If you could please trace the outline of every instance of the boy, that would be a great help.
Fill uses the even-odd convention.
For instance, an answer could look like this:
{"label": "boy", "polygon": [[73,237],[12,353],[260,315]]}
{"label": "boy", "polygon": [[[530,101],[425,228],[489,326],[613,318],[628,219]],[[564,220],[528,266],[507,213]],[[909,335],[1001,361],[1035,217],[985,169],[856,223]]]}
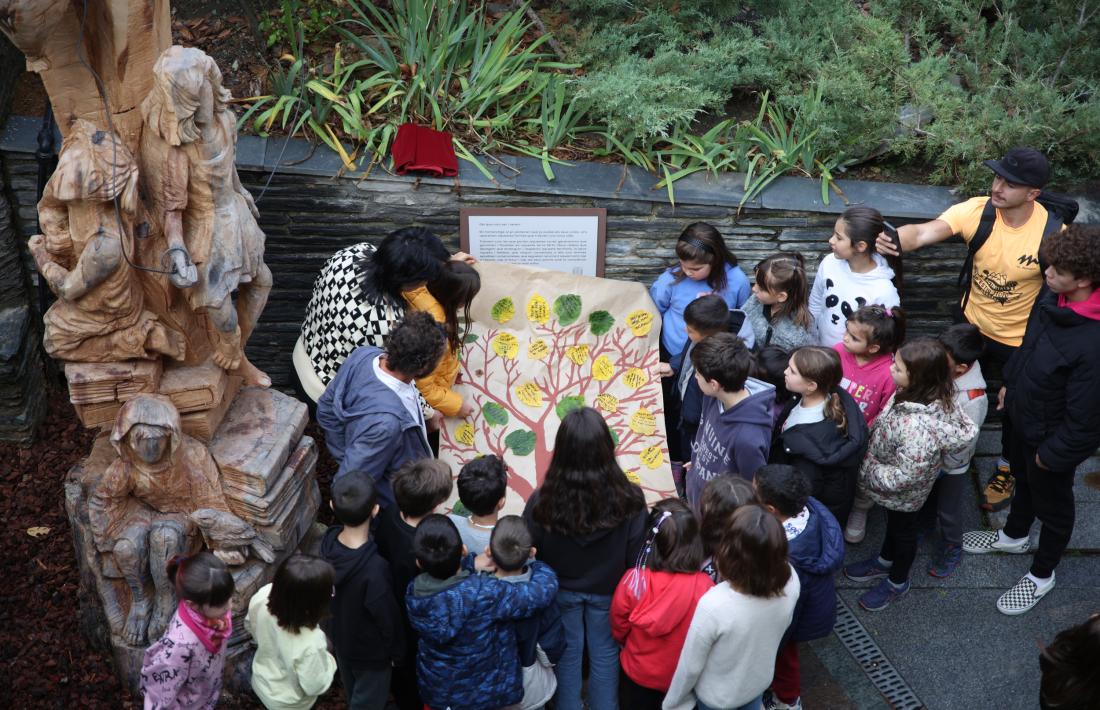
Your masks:
{"label": "boy", "polygon": [[[522,708],[542,708],[553,696],[558,685],[553,669],[565,651],[565,632],[559,608],[554,601],[534,616],[515,623],[516,634],[524,689]],[[531,580],[532,572],[529,562],[535,558],[535,550],[530,532],[521,516],[510,515],[500,519],[493,530],[489,549],[491,558],[496,568],[495,577],[512,584]]]}
{"label": "boy", "polygon": [[756,470],[767,462],[773,427],[772,407],[776,389],[769,384],[748,376],[753,358],[740,338],[730,333],[719,333],[702,340],[692,351],[691,360],[696,372],[696,380],[704,397],[699,427],[692,446],[692,459],[686,472],[687,501],[697,512],[699,497],[707,481],[724,474],[737,474],[750,481]]}
{"label": "boy", "polygon": [[1070,540],[1074,521],[1073,476],[1078,465],[1095,453],[1100,441],[1100,234],[1100,226],[1072,225],[1067,230],[1048,236],[1040,253],[1047,264],[1044,277],[1048,290],[1041,294],[1032,310],[1020,348],[1013,355],[1005,369],[1005,383],[999,398],[1006,412],[1005,427],[1012,427],[1008,437],[1010,467],[1016,479],[1016,491],[1004,529],[967,532],[963,537],[963,550],[972,553],[1001,552],[1030,553],[1029,530],[1036,517],[1042,522],[1037,549],[1029,573],[997,600],[997,609],[1010,616],[1027,612],[1055,586],[1054,570]]}
{"label": "boy", "polygon": [[386,336],[385,350],[366,346],[353,351],[318,401],[317,420],[324,432],[326,444],[339,466],[335,476],[339,477],[353,470],[365,471],[375,480],[383,509],[395,504],[390,481],[391,474],[405,462],[433,456],[414,379],[428,375],[433,371],[446,346],[446,338],[442,329],[428,313],[412,312]]}
{"label": "boy", "polygon": [[[932,577],[945,578],[953,574],[961,560],[963,502],[968,482],[966,475],[978,443],[976,436],[968,447],[945,456],[939,476],[921,511],[922,528],[932,530],[938,517],[943,543],[937,555],[928,565],[928,572]],[[966,414],[980,430],[988,411],[986,385],[979,362],[984,350],[984,341],[977,327],[966,323],[953,325],[937,337],[945,347],[954,379],[955,394],[954,399],[955,406]]]}
{"label": "boy", "polygon": [[370,526],[379,511],[377,491],[372,479],[363,472],[353,471],[333,481],[331,507],[338,524],[329,527],[321,542],[321,555],[336,569],[335,588],[331,606],[332,614],[326,629],[332,643],[349,707],[358,710],[384,710],[388,698],[392,664],[401,661],[404,656],[404,626],[402,613],[394,594],[389,564],[382,557],[370,533]]}
{"label": "boy", "polygon": [[[417,667],[421,695],[429,708],[460,708],[464,710],[494,710],[518,703],[523,699],[523,688],[513,621],[532,616],[553,602],[558,588],[556,575],[547,565],[531,561],[531,580],[509,585],[492,576],[473,573],[473,555],[467,557],[455,524],[444,515],[429,515],[418,526],[414,540],[417,565],[423,572],[414,580],[406,601],[410,621],[420,638]],[[486,561],[483,555],[478,561],[483,568]]]}
{"label": "boy", "polygon": [[457,479],[458,496],[462,504],[471,515],[467,516],[451,512],[448,517],[454,522],[467,549],[478,554],[487,549],[499,512],[506,501],[507,474],[504,462],[494,454],[477,457],[466,463],[461,469]]}
{"label": "boy", "polygon": [[781,464],[763,466],[755,473],[754,486],[760,504],[777,518],[783,526],[788,542],[790,563],[795,568],[801,587],[790,628],[777,656],[775,673],[766,707],[778,710],[801,708],[798,642],[822,638],[830,634],[835,623],[836,601],[834,574],[841,566],[844,556],[844,541],[840,525],[824,505],[809,495],[811,485],[805,474],[792,466]]}
{"label": "boy", "polygon": [[405,464],[393,476],[392,485],[397,507],[386,508],[381,511],[378,529],[378,545],[383,556],[389,561],[396,600],[401,610],[407,644],[404,659],[394,667],[391,688],[401,710],[422,710],[418,689],[415,664],[417,638],[405,615],[405,601],[409,584],[419,573],[414,552],[413,540],[419,523],[450,497],[452,486],[451,472],[447,464],[435,459],[422,459]]}

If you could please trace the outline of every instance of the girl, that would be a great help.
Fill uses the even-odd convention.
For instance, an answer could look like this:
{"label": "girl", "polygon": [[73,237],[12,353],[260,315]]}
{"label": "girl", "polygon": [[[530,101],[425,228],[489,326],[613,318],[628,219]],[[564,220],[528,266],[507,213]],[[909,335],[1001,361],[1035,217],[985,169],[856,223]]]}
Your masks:
{"label": "girl", "polygon": [[757,264],[755,271],[755,282],[752,287],[752,295],[746,302],[743,308],[752,327],[755,341],[754,348],[758,350],[769,345],[775,345],[788,350],[815,343],[812,327],[812,319],[807,304],[808,288],[803,255],[796,252],[788,254],[784,253],[772,255]]}
{"label": "girl", "polygon": [[141,687],[146,707],[169,708],[214,708],[219,700],[225,656],[225,643],[232,631],[231,600],[234,590],[234,581],[225,564],[210,552],[202,552],[189,557],[174,556],[167,564],[167,576],[174,584],[179,603],[162,638],[146,650],[141,671]]}
{"label": "girl", "polygon": [[798,577],[789,563],[787,539],[780,522],[761,506],[753,504],[740,508],[734,513],[717,555],[718,566],[724,580],[705,594],[697,605],[674,676],[663,706],[667,710],[734,708],[747,710],[761,707],[761,695],[771,682],[776,656],[782,636],[791,622],[800,587]]}
{"label": "girl", "polygon": [[[444,266],[439,278],[403,292],[404,298],[412,310],[428,312],[437,322],[442,324],[447,335],[448,347],[435,369],[428,377],[416,379],[416,385],[427,404],[445,416],[463,418],[468,416],[474,411],[470,403],[464,403],[460,395],[452,389],[457,378],[459,363],[459,352],[471,321],[469,310],[472,301],[481,288],[480,277],[475,268],[461,261],[449,261]],[[459,322],[460,314],[463,322],[461,329]]]}
{"label": "girl", "polygon": [[921,338],[905,344],[899,349],[891,371],[899,389],[873,427],[869,447],[860,471],[859,495],[887,508],[887,529],[880,556],[845,567],[845,576],[854,581],[870,581],[882,578],[880,583],[860,597],[859,603],[867,611],[880,611],[909,590],[909,571],[916,554],[919,511],[935,483],[944,454],[964,448],[978,435],[978,428],[963,412],[954,406],[954,385],[946,351],[941,343],[931,338]]}
{"label": "girl", "polygon": [[326,636],[318,625],[329,608],[334,591],[335,572],[328,562],[310,555],[294,554],[283,562],[275,573],[273,582],[259,589],[251,599],[245,624],[258,645],[252,665],[252,688],[266,708],[286,710],[312,707],[318,697],[328,690],[336,670],[336,661],[327,649]]}
{"label": "girl", "polygon": [[876,251],[875,244],[877,238],[886,227],[879,211],[866,207],[855,207],[845,210],[837,221],[829,242],[832,252],[821,259],[809,299],[809,307],[815,322],[818,344],[831,347],[840,342],[844,336],[846,320],[860,307],[867,304],[880,304],[889,308],[899,305],[900,301],[893,279],[896,273]]}
{"label": "girl", "polygon": [[553,454],[542,484],[530,497],[523,515],[531,531],[538,558],[553,567],[559,578],[558,604],[565,629],[567,648],[556,668],[558,688],[554,706],[560,710],[580,710],[582,706],[581,664],[586,647],[589,659],[588,706],[593,710],[616,709],[619,674],[619,649],[612,635],[609,614],[612,595],[629,562],[636,559],[646,535],[647,511],[641,489],[630,483],[615,459],[615,445],[604,419],[595,409],[586,407],[572,411],[563,419],[556,436]]}
{"label": "girl", "polygon": [[896,389],[890,370],[894,352],[904,339],[905,327],[905,315],[900,307],[890,308],[878,305],[862,306],[850,316],[846,324],[842,343],[833,347],[840,357],[844,378],[841,384],[856,401],[869,428]]}
{"label": "girl", "polygon": [[623,648],[620,657],[622,672],[619,701],[620,707],[659,710],[670,682],[698,600],[715,584],[700,568],[704,553],[697,520],[689,507],[678,499],[667,499],[655,504],[650,519],[650,534],[635,566],[624,575],[615,592],[611,608],[612,634]]}
{"label": "girl", "polygon": [[662,318],[661,346],[664,350],[663,361],[682,352],[687,338],[683,315],[685,307],[699,296],[714,293],[722,297],[730,308],[740,308],[750,295],[748,279],[737,266],[737,259],[728,249],[720,233],[712,225],[702,222],[689,224],[680,236],[675,249],[680,266],[671,267],[661,274],[650,289],[650,295],[660,311]]}
{"label": "girl", "polygon": [[739,476],[721,476],[707,482],[700,499],[701,539],[705,556],[702,571],[716,583],[721,579],[714,558],[734,512],[742,506],[755,501],[755,492],[751,483]]}
{"label": "girl", "polygon": [[776,389],[775,401],[773,405],[773,425],[778,423],[778,419],[784,407],[792,397],[785,384],[785,372],[790,359],[789,351],[774,345],[764,347],[754,354],[754,364],[751,376],[773,385]]}
{"label": "girl", "polygon": [[772,447],[772,463],[790,464],[804,473],[811,486],[810,494],[826,506],[841,525],[845,523],[854,498],[859,469],[868,443],[868,429],[856,403],[848,393],[840,387],[842,377],[841,360],[835,350],[814,346],[797,349],[792,355],[785,373],[786,388],[797,396],[788,402],[779,418],[775,442]]}

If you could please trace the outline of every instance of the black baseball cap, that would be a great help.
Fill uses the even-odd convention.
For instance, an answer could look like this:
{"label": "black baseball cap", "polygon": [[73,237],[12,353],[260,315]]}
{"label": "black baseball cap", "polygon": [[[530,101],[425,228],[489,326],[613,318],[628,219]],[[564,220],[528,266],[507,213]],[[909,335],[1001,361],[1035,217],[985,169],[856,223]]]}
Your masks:
{"label": "black baseball cap", "polygon": [[1050,165],[1044,154],[1037,150],[1027,147],[1016,147],[1009,150],[1001,160],[985,160],[984,165],[1006,180],[1015,184],[1038,188],[1042,188],[1050,179]]}

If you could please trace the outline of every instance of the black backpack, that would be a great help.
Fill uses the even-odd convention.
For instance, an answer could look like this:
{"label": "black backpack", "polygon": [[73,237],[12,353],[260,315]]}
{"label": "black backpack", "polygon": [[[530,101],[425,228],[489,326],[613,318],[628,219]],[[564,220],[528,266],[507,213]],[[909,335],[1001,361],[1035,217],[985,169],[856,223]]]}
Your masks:
{"label": "black backpack", "polygon": [[[985,204],[979,224],[973,237],[968,244],[968,252],[958,277],[958,286],[962,296],[961,309],[965,310],[968,302],[972,284],[973,265],[976,253],[984,245],[991,235],[996,217],[996,210],[989,199]],[[1044,227],[1042,238],[1061,230],[1064,225],[1072,224],[1079,211],[1079,204],[1070,197],[1056,193],[1041,192],[1036,201],[1047,210],[1047,221]],[[1045,271],[1046,265],[1040,248],[1040,272]]]}

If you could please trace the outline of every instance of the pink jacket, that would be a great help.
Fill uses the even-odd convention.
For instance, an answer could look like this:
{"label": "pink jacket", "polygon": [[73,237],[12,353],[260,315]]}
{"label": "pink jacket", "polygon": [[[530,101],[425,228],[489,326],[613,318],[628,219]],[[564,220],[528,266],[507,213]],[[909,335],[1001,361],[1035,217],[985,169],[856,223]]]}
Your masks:
{"label": "pink jacket", "polygon": [[206,710],[215,708],[220,695],[225,654],[225,645],[216,653],[209,653],[194,633],[180,620],[178,611],[173,616],[164,635],[146,650],[141,671],[141,685],[145,710]]}
{"label": "pink jacket", "polygon": [[873,424],[877,417],[896,390],[896,385],[890,373],[893,356],[889,354],[884,354],[861,366],[853,355],[846,350],[841,342],[834,346],[840,357],[843,373],[841,385],[851,395],[858,405],[869,427]]}

